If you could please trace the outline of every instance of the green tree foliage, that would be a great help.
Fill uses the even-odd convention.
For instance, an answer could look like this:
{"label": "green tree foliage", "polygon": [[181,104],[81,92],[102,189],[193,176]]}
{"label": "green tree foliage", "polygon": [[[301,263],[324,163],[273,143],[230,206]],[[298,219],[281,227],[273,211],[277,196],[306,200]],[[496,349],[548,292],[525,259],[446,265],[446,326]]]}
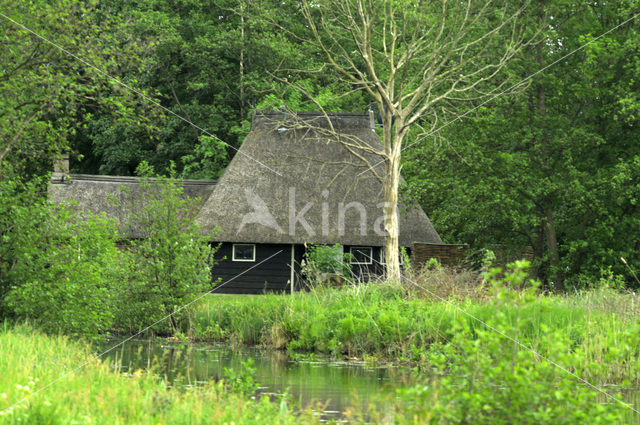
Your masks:
{"label": "green tree foliage", "polygon": [[[141,67],[145,44],[128,36],[130,25],[114,16],[99,11],[95,2],[80,2],[69,0],[50,2],[34,0],[22,2],[1,1],[0,6],[1,11],[16,23],[0,17],[3,51],[0,57],[0,90],[2,97],[0,104],[0,167],[8,160],[25,175],[43,175],[50,168],[53,155],[70,147],[70,143],[85,126],[95,126],[98,121],[106,133],[118,133],[118,128],[127,128],[142,140],[149,139],[155,128],[150,123],[157,115],[142,100],[88,66],[69,55],[76,55],[103,72],[119,76]],[[67,54],[43,40],[47,39],[69,52]],[[37,32],[42,38],[31,33],[20,25]]]}
{"label": "green tree foliage", "polygon": [[[193,203],[198,201],[181,197],[181,188],[174,179],[148,179],[142,183],[144,189],[131,224],[141,237],[121,249],[117,248],[120,238],[114,221],[89,213],[78,212],[73,205],[56,205],[48,203],[41,192],[44,185],[34,182],[22,183],[19,177],[0,179],[0,316],[30,320],[46,331],[95,336],[110,329],[127,332],[140,330],[165,317],[211,288],[211,270],[213,249],[194,223]],[[154,331],[176,330],[186,315],[180,314],[153,327]]]}
{"label": "green tree foliage", "polygon": [[[466,119],[448,126],[434,143],[411,149],[404,173],[446,240],[469,242],[478,247],[497,244],[517,254],[525,245],[533,248],[539,275],[556,287],[596,282],[604,265],[612,265],[616,274],[631,275],[619,258],[624,256],[637,270],[640,224],[637,206],[640,180],[637,102],[637,77],[638,21],[633,21],[610,33],[534,77],[517,95],[501,97],[477,109]],[[531,19],[550,23],[540,43],[527,49],[510,68],[514,82],[521,80],[631,17],[638,3],[634,1],[610,3],[559,1],[539,8]]]}
{"label": "green tree foliage", "polygon": [[[151,133],[142,131],[137,123],[118,120],[97,110],[87,125],[80,130],[73,141],[73,147],[85,157],[73,165],[80,172],[131,175],[139,162],[146,160],[158,169],[165,169],[173,160],[186,177],[213,178],[218,176],[248,131],[251,110],[273,89],[274,82],[269,75],[270,70],[305,60],[301,48],[256,19],[268,10],[278,10],[291,21],[295,16],[295,2],[275,2],[271,0],[225,0],[213,3],[195,0],[173,3],[162,0],[136,1],[109,0],[100,4],[96,11],[99,16],[115,16],[118,21],[127,23],[125,29],[130,39],[137,40],[143,45],[138,67],[119,69],[119,76],[154,95],[162,106],[167,108],[166,120],[153,121],[161,130]],[[210,160],[213,151],[217,160],[207,165],[201,164]],[[172,112],[195,124],[191,125]],[[217,137],[208,136],[203,130]]]}
{"label": "green tree foliage", "polygon": [[[323,66],[313,47],[299,42],[295,34],[307,30],[299,23],[300,7],[298,2],[266,0],[224,0],[213,3],[195,0],[173,3],[162,0],[126,2],[121,0],[110,0],[99,4],[94,13],[101,17],[108,16],[122,24],[121,31],[128,34],[127,40],[138,40],[138,51],[120,44],[122,54],[138,55],[137,66],[118,68],[116,75],[133,85],[150,93],[170,112],[164,112],[165,118],[152,120],[155,127],[147,128],[134,121],[123,120],[108,111],[94,109],[89,120],[73,137],[72,146],[84,158],[72,165],[77,172],[132,175],[138,163],[145,160],[158,169],[165,169],[173,160],[185,178],[217,178],[250,129],[251,111],[256,108],[277,108],[283,105],[299,110],[318,109],[301,90],[293,88],[280,77],[303,67],[321,70]],[[351,90],[325,69],[310,76],[295,76],[299,86],[312,93],[329,109],[363,110],[366,106],[359,97],[341,95]],[[282,31],[277,26],[293,29],[293,33]]]}
{"label": "green tree foliage", "polygon": [[38,191],[39,187],[35,183],[20,184],[18,179],[0,180],[0,232],[2,239],[0,246],[0,315],[28,318],[47,331],[94,335],[109,328],[113,319],[111,308],[113,297],[110,289],[119,258],[119,253],[115,244],[117,237],[115,223],[95,215],[79,213],[70,206],[59,206],[48,204]]}
{"label": "green tree foliage", "polygon": [[[200,229],[194,222],[197,209],[193,207],[201,200],[182,197],[182,188],[174,178],[150,177],[154,170],[146,163],[142,163],[138,170],[146,178],[141,184],[143,193],[137,199],[127,233],[138,236],[128,246],[125,268],[126,272],[124,282],[117,290],[119,302],[116,306],[116,327],[129,331],[137,331],[167,316],[212,288],[211,277],[214,248],[209,243],[210,237],[201,234]],[[186,311],[172,316],[153,329],[163,332],[179,330],[181,320],[187,319]]]}
{"label": "green tree foliage", "polygon": [[226,146],[216,138],[205,135],[200,135],[198,144],[195,146],[193,154],[186,155],[182,157],[183,169],[181,174],[187,178],[200,179],[210,179],[219,176],[224,169],[227,159]]}

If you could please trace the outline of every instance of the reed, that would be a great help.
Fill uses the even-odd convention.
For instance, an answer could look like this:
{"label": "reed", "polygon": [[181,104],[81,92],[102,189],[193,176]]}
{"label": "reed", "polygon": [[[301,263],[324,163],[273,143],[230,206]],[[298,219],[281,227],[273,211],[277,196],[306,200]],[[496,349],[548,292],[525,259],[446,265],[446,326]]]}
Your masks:
{"label": "reed", "polygon": [[[35,393],[65,373],[71,371],[92,357],[89,350],[82,344],[66,337],[45,335],[27,326],[12,328],[5,324],[0,335],[0,424],[146,424],[220,424],[225,423],[248,424],[317,424],[318,420],[309,410],[293,411],[289,404],[270,401],[266,398],[254,400],[244,394],[231,391],[221,382],[187,390],[168,387],[162,380],[150,373],[139,371],[128,374],[118,373],[105,363],[96,360],[73,372],[40,392]],[[23,403],[13,407],[12,405],[30,394],[34,395]]]}
{"label": "reed", "polygon": [[[571,350],[582,353],[578,362],[567,366],[589,378],[611,383],[630,382],[639,383],[640,351],[640,322],[632,314],[637,302],[632,294],[594,293],[578,293],[568,296],[538,295],[526,304],[501,302],[487,295],[480,297],[451,297],[446,301],[436,301],[419,292],[409,292],[395,285],[377,283],[336,288],[317,288],[291,295],[229,296],[210,296],[195,311],[191,329],[186,331],[194,338],[264,346],[296,352],[319,352],[352,358],[421,363],[428,357],[428,353],[440,344],[451,341],[461,320],[472,330],[486,329],[484,323],[504,329],[505,333],[544,355],[547,349],[543,342],[549,333],[560,332],[571,341]],[[604,301],[596,303],[600,294]]]}

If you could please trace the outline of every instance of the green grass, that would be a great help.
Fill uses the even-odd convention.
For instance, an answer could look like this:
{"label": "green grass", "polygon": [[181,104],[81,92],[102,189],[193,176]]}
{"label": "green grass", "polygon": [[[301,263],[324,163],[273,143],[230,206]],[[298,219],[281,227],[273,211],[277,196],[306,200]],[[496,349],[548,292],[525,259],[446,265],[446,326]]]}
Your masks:
{"label": "green grass", "polygon": [[[636,319],[627,314],[634,302],[624,294],[603,291],[600,295],[611,299],[599,307],[597,293],[582,293],[561,297],[538,296],[519,303],[490,297],[455,299],[452,303],[436,302],[388,284],[317,290],[291,295],[241,296],[210,296],[193,314],[192,336],[229,341],[238,344],[260,344],[299,352],[314,351],[396,361],[412,361],[429,368],[416,385],[402,390],[385,404],[373,404],[349,414],[351,423],[442,424],[473,423],[477,424],[514,423],[564,424],[637,422],[621,404],[603,402],[602,396],[528,350],[517,349],[513,343],[461,312],[459,308],[529,346],[595,384],[638,382],[639,327]],[[61,336],[46,335],[25,325],[13,327],[6,324],[0,330],[0,410],[11,408],[0,415],[0,424],[277,424],[319,423],[310,410],[295,411],[289,403],[255,399],[220,382],[189,389],[170,388],[150,372],[118,373],[101,361],[92,362],[45,388],[43,387],[92,358],[84,343]],[[31,393],[33,398],[15,407],[9,407]]]}
{"label": "green grass", "polygon": [[[421,296],[407,293],[390,285],[371,284],[339,289],[320,289],[288,295],[232,296],[211,296],[194,311],[190,334],[195,338],[253,345],[262,345],[297,352],[315,352],[391,361],[422,362],[434,346],[451,341],[462,321],[471,329],[471,334],[484,327],[480,321],[500,327],[504,332],[544,355],[547,349],[543,342],[547,334],[559,331],[571,342],[571,350],[582,353],[579,364],[566,365],[586,376],[605,382],[640,382],[640,324],[633,314],[618,314],[612,310],[627,311],[622,306],[635,301],[622,294],[616,295],[611,291],[590,294],[582,293],[569,296],[538,296],[528,303],[504,302],[492,298],[459,300],[453,298],[451,303],[432,301]],[[599,308],[597,296],[610,299]],[[615,299],[616,310],[611,308],[611,298]]]}
{"label": "green grass", "polygon": [[[0,424],[150,424],[283,424],[318,423],[309,410],[294,414],[286,403],[271,402],[266,399],[252,400],[245,395],[229,391],[221,382],[188,390],[169,389],[160,379],[149,373],[139,372],[127,375],[115,372],[105,363],[95,360],[39,392],[46,385],[53,382],[64,373],[72,371],[90,358],[90,353],[82,344],[61,336],[47,336],[26,326],[11,328],[6,325],[0,332],[0,411],[11,408],[0,415]],[[14,408],[9,406],[31,394],[31,398]]]}

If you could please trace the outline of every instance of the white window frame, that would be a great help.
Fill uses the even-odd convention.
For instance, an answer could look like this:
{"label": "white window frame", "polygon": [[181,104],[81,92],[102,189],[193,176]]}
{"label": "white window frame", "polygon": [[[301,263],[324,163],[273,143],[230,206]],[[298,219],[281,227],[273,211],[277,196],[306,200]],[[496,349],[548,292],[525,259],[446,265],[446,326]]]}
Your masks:
{"label": "white window frame", "polygon": [[[255,262],[256,256],[256,245],[254,244],[239,243],[237,244],[233,244],[232,247],[232,261],[235,262]],[[252,259],[237,259],[235,255],[235,247],[237,246],[251,246],[253,249],[253,254]]]}
{"label": "white window frame", "polygon": [[[373,264],[373,247],[369,246],[352,246],[349,251],[351,255],[351,264],[362,265],[369,265]],[[359,250],[363,250],[361,249],[367,249],[369,250],[369,254],[364,256],[368,258],[367,262],[361,262],[355,261],[354,249],[355,251]]]}

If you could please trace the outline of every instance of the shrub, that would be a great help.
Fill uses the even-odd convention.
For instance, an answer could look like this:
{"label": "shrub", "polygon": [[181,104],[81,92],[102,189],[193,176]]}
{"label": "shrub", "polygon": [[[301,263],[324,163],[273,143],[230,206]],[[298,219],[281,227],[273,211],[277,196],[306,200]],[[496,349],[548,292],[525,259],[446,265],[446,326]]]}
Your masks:
{"label": "shrub", "polygon": [[343,246],[336,244],[332,246],[326,245],[308,245],[305,255],[302,269],[302,273],[306,279],[307,283],[311,285],[322,283],[327,280],[329,276],[336,276],[343,281],[348,281],[351,277],[351,270],[350,263],[351,257],[349,253],[343,253]]}
{"label": "shrub", "polygon": [[[194,222],[193,203],[198,201],[181,197],[182,190],[175,178],[155,179],[147,178],[141,183],[143,195],[137,200],[131,224],[144,231],[143,238],[130,243],[129,249],[119,250],[116,245],[119,238],[115,221],[89,213],[77,211],[72,205],[55,205],[47,203],[42,192],[43,181],[25,183],[15,179],[0,179],[0,312],[2,316],[29,320],[46,331],[95,336],[109,329],[131,332],[139,330],[165,317],[210,288],[213,249]],[[159,324],[154,329],[161,332],[175,331],[187,316],[183,313]]]}
{"label": "shrub", "polygon": [[[398,424],[509,424],[601,424],[624,423],[625,408],[618,402],[603,399],[603,395],[577,378],[582,373],[574,367],[589,362],[588,353],[577,347],[568,327],[564,329],[553,329],[542,323],[533,323],[532,311],[545,300],[535,295],[540,282],[527,279],[528,262],[516,261],[503,275],[500,269],[492,269],[486,276],[493,289],[494,314],[477,320],[459,315],[453,322],[450,339],[435,343],[429,347],[425,363],[429,365],[430,381],[399,390],[391,421],[387,416],[386,421]],[[532,323],[539,329],[536,342],[531,337]],[[382,417],[374,408],[370,408],[372,416]],[[522,346],[517,341],[524,341]]]}
{"label": "shrub", "polygon": [[[508,424],[516,423],[547,424],[599,424],[622,423],[622,406],[617,403],[602,403],[600,393],[589,387],[568,372],[573,366],[588,363],[587,352],[576,349],[574,339],[563,329],[552,330],[544,324],[537,324],[541,328],[534,348],[529,349],[515,341],[523,341],[530,347],[532,341],[529,337],[532,321],[530,307],[542,302],[535,294],[541,283],[527,278],[528,261],[517,261],[509,265],[502,278],[498,278],[502,271],[494,268],[486,275],[495,295],[494,303],[500,306],[492,318],[486,320],[487,326],[470,327],[468,320],[457,320],[452,340],[431,347],[428,362],[442,376],[434,387],[439,396],[435,408],[428,414],[438,418],[438,423]],[[420,388],[405,392],[405,396],[414,397]],[[508,306],[515,312],[515,320],[507,314]],[[419,412],[414,411],[410,417],[415,417]]]}
{"label": "shrub", "polygon": [[25,262],[36,252],[32,248],[32,241],[38,237],[38,228],[42,223],[46,214],[42,197],[38,192],[39,182],[32,182],[24,183],[20,179],[9,176],[4,176],[0,180],[0,317],[7,317],[11,312],[7,307],[4,300],[6,293],[14,286],[28,278],[29,272],[25,266]]}
{"label": "shrub", "polygon": [[[171,314],[200,295],[212,288],[211,275],[214,249],[209,243],[209,238],[200,234],[200,228],[195,223],[196,204],[201,200],[182,197],[182,188],[174,177],[150,178],[154,171],[144,162],[138,170],[145,177],[141,184],[141,194],[135,201],[132,218],[128,224],[133,227],[133,232],[142,236],[131,242],[124,267],[126,277],[120,287],[116,289],[118,301],[116,305],[116,325],[120,330],[137,331]],[[160,332],[174,332],[187,326],[182,321],[188,318],[185,311],[169,317],[167,321],[157,325],[154,329]]]}
{"label": "shrub", "polygon": [[117,237],[115,223],[93,214],[77,212],[71,205],[51,205],[39,196],[38,185],[34,183],[24,184],[14,181],[1,181],[0,208],[8,214],[2,215],[0,232],[2,236],[0,259],[3,298],[1,303],[3,314],[31,320],[47,331],[94,335],[109,328],[112,322],[110,281],[109,276],[119,255],[115,245]]}
{"label": "shrub", "polygon": [[239,369],[237,370],[233,368],[224,368],[224,382],[229,390],[247,396],[253,395],[259,388],[259,384],[255,381],[256,369],[254,366],[254,360],[250,357],[247,361],[243,361]]}
{"label": "shrub", "polygon": [[[513,343],[492,330],[482,329],[472,330],[463,322],[459,322],[454,338],[448,344],[432,348],[429,363],[442,376],[432,383],[418,385],[399,391],[398,409],[393,423],[463,424],[470,423],[481,425],[533,424],[566,425],[623,423],[624,408],[619,403],[603,403],[602,394],[584,385],[572,376],[528,350],[516,349]],[[546,347],[546,355],[563,364],[579,362],[580,354],[572,352],[570,340],[560,331],[546,333],[542,342]],[[517,332],[512,327],[499,324],[502,320],[498,319],[490,324],[504,333]]]}

